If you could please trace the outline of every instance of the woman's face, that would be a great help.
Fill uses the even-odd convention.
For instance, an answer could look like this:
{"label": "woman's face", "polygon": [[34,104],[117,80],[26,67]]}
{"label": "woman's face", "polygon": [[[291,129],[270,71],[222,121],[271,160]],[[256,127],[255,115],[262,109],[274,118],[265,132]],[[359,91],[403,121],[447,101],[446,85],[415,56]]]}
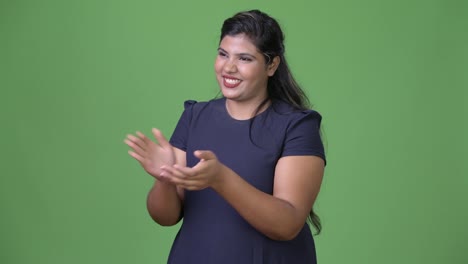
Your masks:
{"label": "woman's face", "polygon": [[274,74],[276,67],[266,66],[263,54],[259,52],[255,46],[248,37],[243,34],[232,36],[225,36],[220,43],[218,50],[218,54],[215,61],[215,70],[218,83],[223,94],[228,99],[244,103],[249,102],[258,103],[267,97],[267,85],[268,77]]}

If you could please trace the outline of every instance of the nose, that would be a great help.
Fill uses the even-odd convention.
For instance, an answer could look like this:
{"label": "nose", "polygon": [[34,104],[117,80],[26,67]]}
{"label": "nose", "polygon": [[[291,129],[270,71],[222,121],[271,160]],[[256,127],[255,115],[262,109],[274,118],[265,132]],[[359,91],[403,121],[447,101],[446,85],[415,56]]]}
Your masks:
{"label": "nose", "polygon": [[235,72],[237,71],[237,67],[236,63],[233,62],[232,59],[228,59],[228,61],[227,59],[224,65],[224,70],[226,73],[230,73]]}

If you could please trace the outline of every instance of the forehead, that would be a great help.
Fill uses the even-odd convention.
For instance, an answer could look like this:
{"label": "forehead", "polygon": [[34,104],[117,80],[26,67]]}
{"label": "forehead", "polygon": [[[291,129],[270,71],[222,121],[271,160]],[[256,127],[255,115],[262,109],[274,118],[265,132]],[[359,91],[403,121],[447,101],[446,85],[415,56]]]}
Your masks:
{"label": "forehead", "polygon": [[220,47],[230,53],[243,53],[247,52],[253,54],[259,53],[259,51],[258,50],[249,37],[244,34],[239,34],[237,35],[231,36],[227,35],[222,39],[220,43]]}

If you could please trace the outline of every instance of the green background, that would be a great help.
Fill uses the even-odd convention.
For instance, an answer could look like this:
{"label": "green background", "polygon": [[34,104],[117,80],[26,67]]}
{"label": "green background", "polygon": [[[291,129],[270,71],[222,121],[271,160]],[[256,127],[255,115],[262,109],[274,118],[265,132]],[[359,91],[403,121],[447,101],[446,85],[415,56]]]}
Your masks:
{"label": "green background", "polygon": [[323,233],[316,238],[318,257],[321,264],[360,263],[468,263],[468,227],[467,108],[466,91],[468,87],[468,2],[460,0],[396,1],[346,0],[312,1],[190,1],[108,0],[54,1],[0,0],[0,86],[1,90],[0,263],[68,263],[164,263],[178,227],[158,227],[146,213],[145,198],[153,180],[127,154],[123,140],[126,134],[139,130],[149,134],[151,127],[159,127],[169,138],[187,99],[206,100],[216,97],[217,89],[213,68],[221,22],[238,11],[259,8],[278,19],[286,34],[287,55],[292,70],[322,116],[328,157],[325,179],[316,207],[324,226]]}

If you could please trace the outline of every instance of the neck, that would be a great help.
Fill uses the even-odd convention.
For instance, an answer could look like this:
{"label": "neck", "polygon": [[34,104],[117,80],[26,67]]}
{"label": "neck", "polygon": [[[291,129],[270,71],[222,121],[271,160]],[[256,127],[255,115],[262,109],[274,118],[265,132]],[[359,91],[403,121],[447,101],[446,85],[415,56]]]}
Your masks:
{"label": "neck", "polygon": [[230,116],[235,119],[240,120],[245,120],[249,119],[262,112],[266,110],[271,103],[271,101],[266,102],[257,112],[257,109],[263,101],[265,99],[254,101],[256,102],[247,102],[237,101],[226,99],[226,108]]}

